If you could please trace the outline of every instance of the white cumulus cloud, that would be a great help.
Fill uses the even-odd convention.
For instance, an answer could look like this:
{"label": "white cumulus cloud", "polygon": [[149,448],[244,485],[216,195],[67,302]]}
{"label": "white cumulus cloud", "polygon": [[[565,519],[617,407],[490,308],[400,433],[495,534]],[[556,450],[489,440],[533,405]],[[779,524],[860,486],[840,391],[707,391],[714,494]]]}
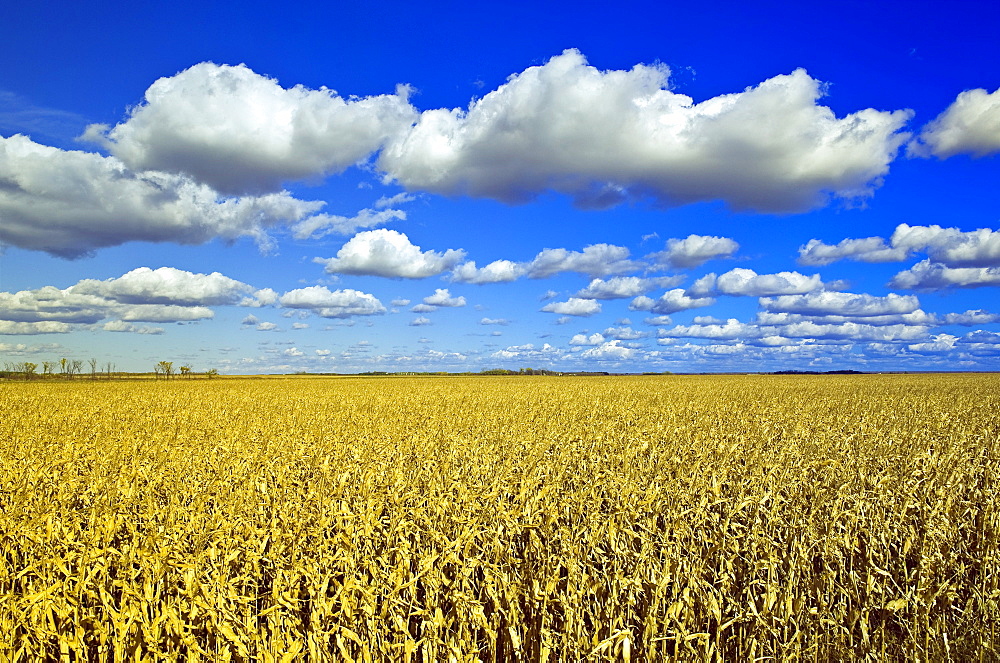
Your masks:
{"label": "white cumulus cloud", "polygon": [[811,239],[804,245],[799,248],[799,255],[798,262],[803,265],[818,266],[827,265],[843,259],[849,259],[871,263],[895,262],[904,260],[909,253],[905,248],[890,248],[882,237],[869,237],[857,239],[845,239],[835,245],[829,245],[817,239]]}
{"label": "white cumulus cloud", "polygon": [[711,273],[697,280],[687,292],[699,296],[713,294],[736,296],[754,296],[758,297],[791,294],[802,294],[822,289],[824,287],[819,275],[806,276],[797,272],[782,272],[771,274],[758,274],[753,270],[745,268],[736,268],[719,276]]}
{"label": "white cumulus cloud", "polygon": [[211,306],[236,305],[249,293],[259,292],[249,285],[229,278],[217,272],[209,274],[194,273],[169,267],[154,269],[142,266],[119,277],[102,280],[84,279],[65,289],[48,286],[33,290],[14,292],[0,292],[0,320],[29,323],[56,322],[74,324],[93,324],[112,318],[110,326],[104,325],[106,331],[135,331],[141,328],[124,324],[134,322],[170,322],[203,320],[215,317]]}
{"label": "white cumulus cloud", "polygon": [[884,297],[843,292],[813,292],[800,295],[783,295],[775,297],[764,297],[760,299],[761,306],[769,311],[794,313],[806,315],[834,315],[860,317],[912,313],[919,308],[919,300],[913,295],[899,295],[891,293]]}
{"label": "white cumulus cloud", "polygon": [[145,334],[148,335],[157,335],[165,333],[163,327],[154,327],[142,325],[136,325],[119,320],[113,320],[105,323],[102,327],[103,331]]}
{"label": "white cumulus cloud", "polygon": [[560,273],[575,272],[595,278],[634,270],[638,265],[629,259],[629,250],[624,247],[606,244],[597,244],[584,247],[583,252],[571,251],[563,248],[545,249],[537,254],[533,260],[526,264],[525,271],[530,278],[546,278]]}
{"label": "white cumulus cloud", "polygon": [[565,193],[584,206],[608,206],[629,198],[650,197],[671,205],[721,198],[734,208],[776,212],[802,211],[822,205],[831,195],[849,199],[867,196],[878,185],[907,135],[899,132],[911,115],[909,111],[886,112],[866,109],[838,119],[829,108],[817,104],[824,86],[802,70],[771,78],[752,88],[699,102],[669,89],[669,69],[664,65],[638,65],[627,71],[601,71],[589,65],[580,51],[568,50],[545,63],[511,76],[505,84],[470,104],[467,110],[433,109],[422,113],[414,129],[389,141],[377,164],[391,178],[409,189],[523,202],[549,189]]}
{"label": "white cumulus cloud", "polygon": [[615,299],[622,299],[636,296],[657,288],[676,285],[683,280],[683,277],[654,278],[650,279],[631,276],[625,277],[620,276],[607,279],[595,279],[585,288],[576,293],[575,297],[606,300]]}
{"label": "white cumulus cloud", "polygon": [[251,286],[227,277],[216,271],[210,274],[194,273],[170,267],[155,268],[141,267],[130,271],[120,277],[104,280],[85,279],[70,288],[73,293],[99,296],[126,304],[159,304],[215,306],[237,304],[245,294],[255,292]]}
{"label": "white cumulus cloud", "polygon": [[474,261],[465,262],[455,267],[450,277],[451,281],[460,283],[481,284],[512,282],[523,276],[527,268],[522,264],[507,260],[496,260],[478,269]]}
{"label": "white cumulus cloud", "polygon": [[7,335],[29,335],[53,333],[67,333],[73,328],[68,324],[64,322],[52,321],[30,322],[16,322],[5,320],[0,320],[0,334]]}
{"label": "white cumulus cloud", "polygon": [[610,327],[604,330],[603,334],[606,338],[628,341],[635,341],[646,337],[650,334],[647,332],[636,330],[626,326],[621,327]]}
{"label": "white cumulus cloud", "polygon": [[285,191],[258,196],[226,197],[186,176],[155,171],[133,172],[117,159],[80,151],[66,151],[35,143],[25,136],[0,137],[0,243],[74,259],[100,248],[136,241],[200,244],[215,238],[231,240],[250,236],[263,247],[271,246],[266,230],[273,226],[302,221],[318,211],[325,203],[297,200]]}
{"label": "white cumulus cloud", "polygon": [[933,156],[946,158],[960,154],[968,154],[979,157],[1000,153],[1000,89],[990,93],[984,88],[962,91],[950,106],[935,119],[923,127],[917,139],[909,144],[908,151],[911,156]]}
{"label": "white cumulus cloud", "polygon": [[799,263],[811,265],[825,265],[843,259],[874,263],[902,261],[916,252],[925,252],[931,260],[953,267],[983,267],[1000,266],[1000,232],[989,228],[982,228],[972,231],[962,231],[955,227],[948,228],[937,225],[919,226],[899,224],[888,241],[880,237],[871,237],[860,239],[846,239],[835,245],[828,245],[819,240],[813,239],[799,249]]}
{"label": "white cumulus cloud", "polygon": [[338,252],[336,257],[327,259],[317,258],[316,262],[324,264],[326,273],[334,273],[418,279],[436,275],[451,268],[462,260],[465,251],[450,249],[441,254],[430,250],[422,252],[419,247],[411,243],[406,235],[397,231],[385,229],[379,229],[359,233],[350,239]]}
{"label": "white cumulus cloud", "polygon": [[339,172],[374,153],[387,140],[408,129],[417,114],[408,101],[408,89],[401,87],[392,95],[344,99],[330,89],[282,88],[275,80],[256,73],[244,65],[232,66],[203,62],[172,76],[159,79],[147,89],[143,102],[131,110],[128,119],[113,128],[103,125],[91,125],[82,137],[98,143],[134,170],[157,170],[185,174],[226,193],[277,191],[284,181],[305,179]]}
{"label": "white cumulus cloud", "polygon": [[569,341],[569,345],[574,346],[597,346],[603,344],[606,340],[604,336],[599,333],[595,333],[589,336],[581,333],[573,336]]}
{"label": "white cumulus cloud", "polygon": [[495,352],[491,355],[493,358],[502,359],[536,360],[549,361],[556,359],[562,354],[559,349],[547,343],[537,348],[532,342],[524,345],[511,346]]}
{"label": "white cumulus cloud", "polygon": [[386,309],[376,297],[370,294],[351,289],[346,289],[331,291],[326,287],[318,285],[289,291],[282,295],[278,300],[281,305],[287,308],[311,310],[321,317],[335,319],[347,318],[357,315],[377,315],[385,313]]}
{"label": "white cumulus cloud", "polygon": [[618,361],[633,358],[638,352],[636,349],[623,346],[621,340],[611,340],[583,351],[579,356],[584,359],[603,361]]}
{"label": "white cumulus cloud", "polygon": [[588,317],[597,313],[601,312],[601,303],[595,300],[572,297],[565,302],[553,302],[542,307],[541,311],[555,313],[561,315],[571,316]]}
{"label": "white cumulus cloud", "polygon": [[986,286],[1000,286],[1000,266],[994,267],[949,267],[944,264],[923,260],[912,267],[895,275],[889,283],[890,287],[901,289],[922,290],[939,290],[953,287],[970,288]]}
{"label": "white cumulus cloud", "polygon": [[525,276],[535,279],[547,278],[562,273],[573,272],[582,274],[595,278],[632,271],[642,266],[629,259],[630,251],[624,247],[606,244],[587,245],[582,251],[573,251],[563,248],[546,248],[539,252],[532,260],[525,262],[516,262],[508,260],[498,260],[478,269],[475,262],[466,262],[455,268],[450,278],[453,282],[460,282],[478,284],[510,282]]}
{"label": "white cumulus cloud", "polygon": [[901,223],[894,232],[890,240],[893,246],[913,252],[925,250],[929,258],[952,267],[1000,267],[1000,231],[985,228],[964,232],[956,228],[945,228],[937,225],[923,226],[911,226]]}
{"label": "white cumulus cloud", "polygon": [[360,211],[353,217],[348,217],[325,214],[318,214],[307,218],[294,224],[291,229],[294,237],[298,239],[321,238],[329,234],[350,235],[360,230],[380,226],[395,220],[406,220],[406,214],[403,210],[389,209],[375,210],[365,209]]}
{"label": "white cumulus cloud", "polygon": [[646,296],[637,297],[629,305],[630,310],[651,312],[664,315],[690,309],[708,306],[715,303],[715,299],[708,297],[691,297],[682,289],[667,290],[662,296],[655,300]]}
{"label": "white cumulus cloud", "polygon": [[738,250],[739,244],[730,238],[713,236],[705,236],[693,234],[684,239],[669,239],[665,250],[648,256],[657,265],[665,268],[690,269],[697,267],[710,260],[730,257]]}
{"label": "white cumulus cloud", "polygon": [[982,309],[977,309],[973,310],[968,310],[963,313],[948,313],[943,316],[943,322],[947,324],[956,324],[966,326],[988,324],[1000,322],[1000,314],[991,313]]}
{"label": "white cumulus cloud", "polygon": [[464,296],[452,297],[448,289],[436,289],[434,294],[423,298],[423,304],[435,307],[462,307],[466,305],[466,300]]}
{"label": "white cumulus cloud", "polygon": [[959,338],[949,334],[937,334],[930,341],[908,345],[907,349],[913,352],[924,354],[931,354],[947,352],[953,349]]}

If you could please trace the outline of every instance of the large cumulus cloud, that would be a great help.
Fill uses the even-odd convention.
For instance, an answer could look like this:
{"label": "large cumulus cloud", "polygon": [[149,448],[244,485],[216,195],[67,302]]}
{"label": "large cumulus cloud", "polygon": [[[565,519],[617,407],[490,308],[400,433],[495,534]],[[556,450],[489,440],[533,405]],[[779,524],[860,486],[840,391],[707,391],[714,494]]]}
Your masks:
{"label": "large cumulus cloud", "polygon": [[565,193],[584,206],[609,206],[630,197],[650,196],[667,205],[722,198],[733,208],[775,212],[803,211],[823,204],[829,197],[856,198],[870,195],[908,135],[899,132],[911,115],[909,111],[888,112],[865,109],[838,119],[830,109],[817,104],[824,87],[803,70],[775,77],[742,92],[715,97],[699,103],[668,89],[669,70],[663,65],[638,65],[628,71],[600,71],[589,65],[580,51],[568,50],[543,65],[527,69],[465,109],[436,109],[423,112],[413,130],[388,142],[377,163],[388,177],[413,190],[494,198],[507,202],[524,202],[549,189]]}
{"label": "large cumulus cloud", "polygon": [[227,194],[256,193],[279,190],[282,182],[337,173],[372,154],[389,138],[408,128],[417,114],[408,101],[408,89],[400,86],[395,94],[345,99],[325,87],[315,91],[299,85],[285,90],[275,80],[256,73],[244,65],[229,66],[203,62],[177,74],[157,80],[147,89],[143,103],[132,109],[127,120],[112,128],[102,125],[91,125],[83,136],[100,144],[134,170],[157,170],[187,174]]}
{"label": "large cumulus cloud", "polygon": [[118,159],[80,151],[66,151],[36,143],[24,136],[0,137],[0,242],[26,249],[43,251],[71,259],[99,249],[132,241],[167,242],[198,244],[217,238],[231,240],[249,236],[264,246],[270,242],[266,230],[273,226],[306,219],[325,204],[298,200],[286,192],[257,196],[223,197],[210,187],[186,176],[154,171],[133,172]]}

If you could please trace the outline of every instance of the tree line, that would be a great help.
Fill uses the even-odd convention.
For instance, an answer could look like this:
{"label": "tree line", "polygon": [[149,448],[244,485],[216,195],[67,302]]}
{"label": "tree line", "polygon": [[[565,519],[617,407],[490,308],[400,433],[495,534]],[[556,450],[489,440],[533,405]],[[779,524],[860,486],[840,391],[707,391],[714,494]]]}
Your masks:
{"label": "tree line", "polygon": [[[18,378],[26,380],[37,379],[72,379],[80,377],[88,377],[93,380],[120,377],[137,374],[118,371],[116,365],[112,362],[101,363],[94,357],[86,362],[76,359],[61,358],[58,362],[46,361],[39,363],[26,361],[20,362],[5,362],[0,378]],[[182,365],[175,371],[174,362],[160,361],[154,365],[153,370],[156,379],[167,379],[177,376],[188,378],[195,376],[190,365]],[[201,374],[210,378],[218,376],[217,369],[210,369]]]}

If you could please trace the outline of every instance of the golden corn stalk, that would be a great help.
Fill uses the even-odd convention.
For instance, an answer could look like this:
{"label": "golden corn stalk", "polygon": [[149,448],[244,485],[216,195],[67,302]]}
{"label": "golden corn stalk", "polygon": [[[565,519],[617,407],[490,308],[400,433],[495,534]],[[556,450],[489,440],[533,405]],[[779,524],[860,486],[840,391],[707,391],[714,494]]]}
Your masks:
{"label": "golden corn stalk", "polygon": [[317,378],[225,379],[206,381],[0,384],[0,660],[9,661],[674,661],[847,660],[994,661],[1000,659],[1000,458],[1000,375],[853,376]]}

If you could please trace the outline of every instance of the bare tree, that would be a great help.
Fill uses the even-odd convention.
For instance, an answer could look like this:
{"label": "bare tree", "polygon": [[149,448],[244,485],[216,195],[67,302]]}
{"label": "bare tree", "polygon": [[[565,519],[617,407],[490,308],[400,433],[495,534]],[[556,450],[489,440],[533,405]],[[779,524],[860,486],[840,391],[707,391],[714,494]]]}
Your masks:
{"label": "bare tree", "polygon": [[214,368],[212,368],[205,372],[206,376],[210,379],[219,375],[218,370]]}
{"label": "bare tree", "polygon": [[165,378],[169,378],[173,373],[173,362],[161,361],[156,364],[155,369],[157,376],[162,374]]}
{"label": "bare tree", "polygon": [[190,377],[191,366],[187,365],[182,365],[179,369],[183,377]]}
{"label": "bare tree", "polygon": [[31,379],[35,374],[37,367],[37,363],[27,362],[22,362],[21,367],[25,380]]}
{"label": "bare tree", "polygon": [[71,377],[78,374],[82,371],[83,365],[83,360],[71,360],[68,365],[69,370],[69,374]]}
{"label": "bare tree", "polygon": [[43,376],[51,376],[53,372],[55,366],[53,362],[49,361],[44,361],[42,365],[43,369]]}
{"label": "bare tree", "polygon": [[98,362],[96,358],[92,358],[89,360],[89,364],[91,371],[91,379],[96,380],[97,376],[97,368]]}
{"label": "bare tree", "polygon": [[111,362],[107,362],[104,366],[107,379],[110,379],[113,372],[114,372],[115,368],[114,364]]}

